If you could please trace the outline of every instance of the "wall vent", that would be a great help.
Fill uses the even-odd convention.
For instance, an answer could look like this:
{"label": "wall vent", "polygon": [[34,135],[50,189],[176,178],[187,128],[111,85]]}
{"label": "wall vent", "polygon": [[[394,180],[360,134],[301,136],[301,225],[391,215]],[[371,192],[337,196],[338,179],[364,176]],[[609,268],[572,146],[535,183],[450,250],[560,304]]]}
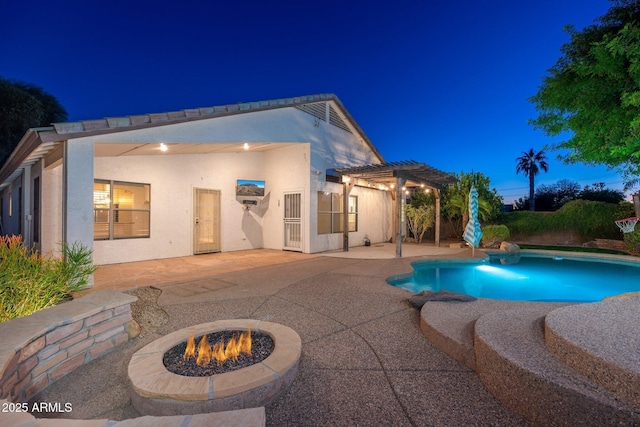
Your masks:
{"label": "wall vent", "polygon": [[326,102],[319,102],[321,103],[316,103],[297,105],[294,107],[324,121],[326,121]]}
{"label": "wall vent", "polygon": [[330,124],[331,124],[340,128],[350,133],[352,133],[351,129],[348,126],[344,121],[338,114],[330,104]]}

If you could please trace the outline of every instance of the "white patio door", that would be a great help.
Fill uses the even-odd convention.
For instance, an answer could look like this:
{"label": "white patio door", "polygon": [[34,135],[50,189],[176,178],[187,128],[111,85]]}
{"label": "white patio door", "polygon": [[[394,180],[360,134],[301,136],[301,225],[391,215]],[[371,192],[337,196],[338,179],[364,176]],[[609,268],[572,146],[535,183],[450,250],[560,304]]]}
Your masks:
{"label": "white patio door", "polygon": [[284,238],[283,249],[297,251],[302,251],[302,229],[302,194],[298,192],[286,192],[284,195],[284,214],[283,218],[284,226]]}
{"label": "white patio door", "polygon": [[193,211],[194,231],[194,235],[193,239],[194,245],[194,254],[217,252],[221,251],[220,238],[220,190],[194,188],[194,207]]}

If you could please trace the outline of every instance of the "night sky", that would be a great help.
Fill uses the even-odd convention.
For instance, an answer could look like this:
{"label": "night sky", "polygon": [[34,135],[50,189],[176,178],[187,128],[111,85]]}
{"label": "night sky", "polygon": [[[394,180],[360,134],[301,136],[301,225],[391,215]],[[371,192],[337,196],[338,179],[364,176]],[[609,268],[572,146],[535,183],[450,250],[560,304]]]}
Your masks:
{"label": "night sky", "polygon": [[[182,1],[149,0],[99,2],[58,0],[54,1],[0,0],[0,76],[35,84],[57,97],[69,114],[69,121],[159,112],[324,93],[336,94],[387,161],[414,159],[449,172],[481,172],[490,177],[491,183],[508,203],[528,194],[528,178],[515,174],[516,158],[529,148],[542,149],[543,145],[561,141],[533,129],[526,121],[535,116],[534,106],[526,99],[535,94],[544,74],[560,56],[559,48],[569,38],[562,28],[569,23],[581,30],[610,8],[608,0],[526,0],[396,1],[384,3],[366,1]],[[604,181],[609,188],[623,188],[620,176],[604,167],[568,166],[555,159],[558,152],[548,151],[550,170],[537,176],[537,184],[552,184],[566,177],[583,185]]]}

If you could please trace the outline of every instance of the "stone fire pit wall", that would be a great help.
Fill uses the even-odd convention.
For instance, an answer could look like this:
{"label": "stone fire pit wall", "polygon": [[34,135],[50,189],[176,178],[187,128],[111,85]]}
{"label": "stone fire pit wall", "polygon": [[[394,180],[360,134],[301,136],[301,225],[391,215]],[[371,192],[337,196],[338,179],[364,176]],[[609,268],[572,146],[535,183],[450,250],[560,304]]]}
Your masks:
{"label": "stone fire pit wall", "polygon": [[[255,319],[229,319],[196,325],[170,333],[150,343],[136,352],[132,357],[127,370],[131,384],[131,400],[133,406],[139,414],[156,416],[181,415],[234,410],[266,406],[291,385],[296,376],[301,352],[301,340],[299,335],[292,329],[284,325]],[[197,337],[221,331],[244,331],[248,329],[269,335],[274,340],[274,351],[261,362],[236,370],[210,376],[196,377],[182,376],[169,371],[162,362],[165,352],[184,341],[192,334]]]}
{"label": "stone fire pit wall", "polygon": [[127,324],[132,320],[130,304],[138,298],[119,292],[113,291],[97,291],[75,300],[42,310],[31,315],[0,323],[0,398],[17,403],[26,402],[44,388],[80,366],[108,352],[117,346],[126,343],[129,339],[126,329]]}

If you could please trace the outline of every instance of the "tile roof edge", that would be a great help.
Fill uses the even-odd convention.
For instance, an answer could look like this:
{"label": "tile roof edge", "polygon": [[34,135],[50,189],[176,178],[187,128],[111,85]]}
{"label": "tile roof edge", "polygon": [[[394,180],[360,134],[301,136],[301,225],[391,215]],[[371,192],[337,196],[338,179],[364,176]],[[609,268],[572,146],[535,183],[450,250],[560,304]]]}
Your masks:
{"label": "tile roof edge", "polygon": [[344,107],[335,94],[331,93],[319,94],[257,101],[196,108],[184,109],[177,111],[126,116],[106,117],[101,119],[83,120],[68,122],[52,123],[56,135],[65,135],[91,133],[103,131],[122,131],[128,128],[133,129],[145,127],[185,122],[242,113],[289,107],[312,102],[335,101],[344,109]]}

